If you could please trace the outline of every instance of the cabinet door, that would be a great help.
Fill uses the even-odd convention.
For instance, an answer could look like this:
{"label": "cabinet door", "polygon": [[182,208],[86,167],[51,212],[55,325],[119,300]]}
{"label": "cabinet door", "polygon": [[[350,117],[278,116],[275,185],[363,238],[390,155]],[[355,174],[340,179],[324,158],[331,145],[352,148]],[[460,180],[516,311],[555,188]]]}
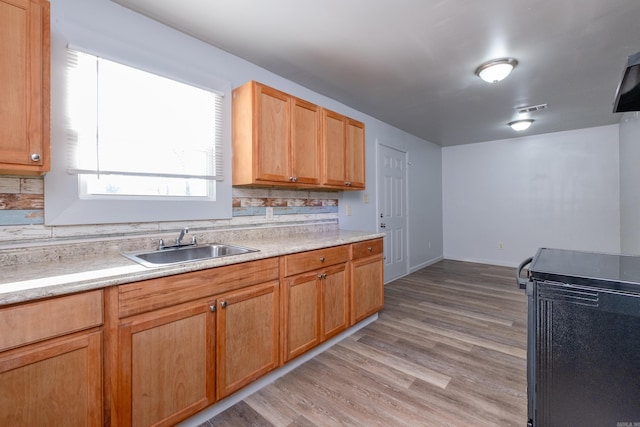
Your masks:
{"label": "cabinet door", "polygon": [[320,112],[318,106],[297,98],[292,98],[292,118],[291,139],[292,149],[291,153],[292,169],[291,173],[296,183],[309,184],[320,184]]}
{"label": "cabinet door", "polygon": [[3,353],[0,357],[0,426],[93,426],[98,427],[102,425],[102,331],[97,331],[54,339],[30,346]]}
{"label": "cabinet door", "polygon": [[283,326],[284,341],[283,348],[285,362],[292,359],[314,347],[320,343],[320,283],[317,272],[312,272],[285,278]]}
{"label": "cabinet door", "polygon": [[0,56],[0,140],[0,171],[9,172],[41,173],[49,170],[49,1],[27,0],[0,0]]}
{"label": "cabinet door", "polygon": [[217,325],[217,393],[218,399],[224,398],[249,383],[275,368],[279,365],[279,282],[275,281],[218,296]]}
{"label": "cabinet door", "polygon": [[353,188],[365,188],[365,147],[364,124],[360,122],[351,119],[347,119],[347,124],[346,161],[346,186]]}
{"label": "cabinet door", "polygon": [[351,293],[350,297],[351,305],[351,323],[354,324],[382,309],[384,304],[383,262],[382,255],[380,254],[371,257],[355,260],[351,262]]}
{"label": "cabinet door", "polygon": [[198,301],[171,308],[148,313],[123,320],[119,328],[120,368],[120,402],[116,402],[119,409],[119,426],[165,426],[173,425],[212,403],[214,399],[215,327],[215,301]]}
{"label": "cabinet door", "polygon": [[345,172],[346,164],[346,142],[345,117],[337,113],[327,110],[323,110],[322,132],[323,152],[323,184],[331,186],[337,186],[344,187],[346,180]]}
{"label": "cabinet door", "polygon": [[256,123],[253,131],[257,133],[254,137],[254,150],[257,154],[254,159],[254,168],[257,180],[289,182],[290,166],[289,162],[291,146],[290,141],[290,98],[287,94],[266,86],[256,83],[255,104],[256,111],[254,116]]}
{"label": "cabinet door", "polygon": [[323,341],[346,329],[349,325],[348,283],[347,276],[346,264],[342,264],[328,269],[321,273],[321,311],[322,339]]}

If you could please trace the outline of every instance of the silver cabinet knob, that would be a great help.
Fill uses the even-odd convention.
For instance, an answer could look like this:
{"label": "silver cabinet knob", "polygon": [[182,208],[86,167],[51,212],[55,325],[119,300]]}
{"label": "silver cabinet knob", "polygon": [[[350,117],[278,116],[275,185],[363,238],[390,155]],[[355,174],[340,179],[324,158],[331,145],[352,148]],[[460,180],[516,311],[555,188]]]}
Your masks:
{"label": "silver cabinet knob", "polygon": [[209,306],[211,312],[215,312],[216,310],[216,306],[217,305],[213,304]]}
{"label": "silver cabinet knob", "polygon": [[224,308],[226,308],[228,304],[226,301],[222,301],[221,303],[221,307]]}
{"label": "silver cabinet knob", "polygon": [[41,160],[41,158],[39,154],[35,153],[32,153],[30,157],[32,161],[37,162]]}

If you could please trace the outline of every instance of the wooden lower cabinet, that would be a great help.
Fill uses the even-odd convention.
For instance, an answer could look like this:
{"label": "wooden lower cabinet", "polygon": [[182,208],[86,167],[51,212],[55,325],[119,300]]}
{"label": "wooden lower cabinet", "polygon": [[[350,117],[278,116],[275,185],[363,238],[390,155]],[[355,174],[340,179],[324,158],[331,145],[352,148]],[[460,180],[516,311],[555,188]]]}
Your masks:
{"label": "wooden lower cabinet", "polygon": [[99,290],[29,302],[0,308],[0,426],[101,426],[103,422],[102,370],[103,366],[103,292]]}
{"label": "wooden lower cabinet", "polygon": [[218,296],[216,347],[217,353],[217,399],[224,398],[279,366],[279,282],[275,281]]}
{"label": "wooden lower cabinet", "polygon": [[377,239],[369,241],[361,242],[352,245],[352,256],[350,276],[351,280],[350,308],[352,325],[379,311],[383,308],[384,304],[383,253],[383,239]]}
{"label": "wooden lower cabinet", "polygon": [[284,308],[283,325],[284,342],[283,347],[284,361],[288,361],[311,349],[320,343],[346,329],[349,325],[348,284],[348,271],[345,262],[333,266],[285,278],[284,291]]}
{"label": "wooden lower cabinet", "polygon": [[283,348],[285,361],[291,360],[319,344],[320,340],[320,284],[316,271],[291,277],[285,279],[283,290],[284,296],[284,313],[282,325],[284,340]]}
{"label": "wooden lower cabinet", "polygon": [[176,424],[253,381],[279,365],[279,306],[279,281],[251,286],[212,297],[122,319],[118,329],[119,355],[118,426],[168,426]]}
{"label": "wooden lower cabinet", "polygon": [[173,425],[214,402],[215,350],[215,301],[202,300],[125,319],[119,327],[119,352],[120,356],[119,379],[118,426],[166,426]]}
{"label": "wooden lower cabinet", "polygon": [[0,426],[83,426],[98,427],[102,425],[102,331],[94,330],[52,339],[9,351],[0,354]]}
{"label": "wooden lower cabinet", "polygon": [[345,264],[329,268],[322,273],[321,284],[321,340],[324,341],[333,336],[347,329],[349,325],[349,291],[348,272]]}

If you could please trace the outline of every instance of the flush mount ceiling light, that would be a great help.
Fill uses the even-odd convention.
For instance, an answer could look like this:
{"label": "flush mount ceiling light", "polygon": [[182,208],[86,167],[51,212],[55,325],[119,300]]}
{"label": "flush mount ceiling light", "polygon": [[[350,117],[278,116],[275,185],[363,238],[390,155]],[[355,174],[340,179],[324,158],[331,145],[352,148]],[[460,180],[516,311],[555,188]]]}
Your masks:
{"label": "flush mount ceiling light", "polygon": [[483,80],[490,83],[495,83],[502,80],[508,76],[518,63],[516,59],[512,58],[503,58],[489,61],[482,64],[476,69],[475,74],[479,76]]}
{"label": "flush mount ceiling light", "polygon": [[513,130],[518,131],[522,131],[528,129],[534,121],[533,119],[525,119],[521,120],[518,120],[510,122],[508,124]]}

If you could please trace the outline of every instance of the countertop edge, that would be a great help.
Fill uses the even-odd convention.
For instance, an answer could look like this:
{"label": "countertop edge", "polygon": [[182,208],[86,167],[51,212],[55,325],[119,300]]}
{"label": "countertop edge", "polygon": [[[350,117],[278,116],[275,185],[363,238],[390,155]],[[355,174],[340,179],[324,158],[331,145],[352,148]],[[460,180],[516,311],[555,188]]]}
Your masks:
{"label": "countertop edge", "polygon": [[[384,237],[384,233],[350,232],[340,232],[299,237],[288,237],[266,240],[241,240],[229,243],[260,249],[258,252],[160,267],[147,268],[126,258],[119,253],[108,254],[99,259],[88,258],[70,263],[63,261],[38,263],[24,268],[26,278],[22,280],[0,279],[0,307],[20,303],[86,291],[102,289],[112,286],[174,275],[263,259],[277,257],[300,252],[347,244]],[[58,273],[46,273],[54,270]]]}

